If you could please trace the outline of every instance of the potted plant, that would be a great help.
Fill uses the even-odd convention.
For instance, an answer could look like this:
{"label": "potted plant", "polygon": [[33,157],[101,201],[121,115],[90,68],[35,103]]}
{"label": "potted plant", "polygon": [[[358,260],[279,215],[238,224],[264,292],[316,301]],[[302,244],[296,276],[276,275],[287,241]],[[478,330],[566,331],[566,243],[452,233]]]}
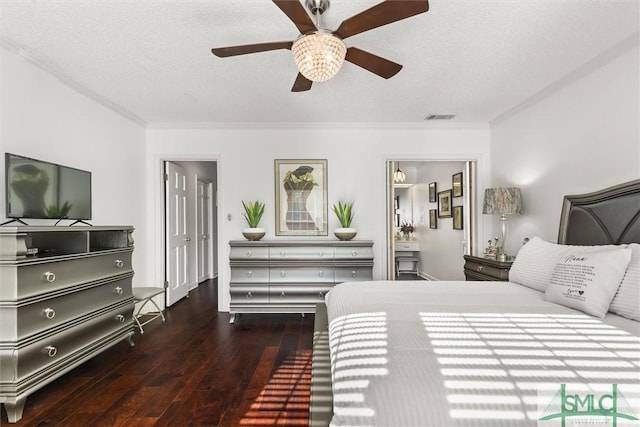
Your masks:
{"label": "potted plant", "polygon": [[337,238],[341,240],[351,240],[356,236],[357,232],[355,228],[351,228],[351,224],[353,219],[353,202],[347,202],[343,204],[340,200],[336,206],[335,203],[332,207],[333,212],[335,213],[342,227],[334,229],[334,233]]}
{"label": "potted plant", "polygon": [[257,201],[246,203],[242,201],[243,206],[245,211],[244,216],[249,226],[249,227],[242,230],[243,236],[249,240],[260,240],[265,234],[264,228],[257,228],[264,212],[265,204],[256,200]]}

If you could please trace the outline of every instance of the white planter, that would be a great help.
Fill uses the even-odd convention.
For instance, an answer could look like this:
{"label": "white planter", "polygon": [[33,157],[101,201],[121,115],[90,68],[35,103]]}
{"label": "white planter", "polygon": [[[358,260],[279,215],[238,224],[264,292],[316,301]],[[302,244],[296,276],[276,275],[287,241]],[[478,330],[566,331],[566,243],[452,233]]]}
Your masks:
{"label": "white planter", "polygon": [[265,234],[265,229],[263,228],[246,228],[242,230],[242,233],[245,238],[249,240],[256,241],[261,239]]}
{"label": "white planter", "polygon": [[337,228],[333,231],[335,235],[338,239],[346,241],[353,239],[356,235],[358,231],[354,228]]}

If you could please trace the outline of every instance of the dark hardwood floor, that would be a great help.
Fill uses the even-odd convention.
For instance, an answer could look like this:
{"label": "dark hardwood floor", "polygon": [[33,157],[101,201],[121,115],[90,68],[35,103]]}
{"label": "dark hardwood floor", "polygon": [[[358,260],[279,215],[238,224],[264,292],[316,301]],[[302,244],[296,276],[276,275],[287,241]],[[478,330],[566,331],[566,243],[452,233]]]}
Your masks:
{"label": "dark hardwood floor", "polygon": [[[207,281],[190,293],[190,297],[181,301],[166,311],[167,322],[163,325],[159,319],[146,326],[143,336],[136,332],[135,347],[131,348],[125,341],[77,368],[28,397],[22,419],[14,426],[254,426],[275,425],[306,426],[308,422],[313,330],[313,315],[243,315],[233,324],[228,324],[229,314],[217,312],[217,291],[215,281]],[[0,424],[7,425],[7,416],[3,407]]]}

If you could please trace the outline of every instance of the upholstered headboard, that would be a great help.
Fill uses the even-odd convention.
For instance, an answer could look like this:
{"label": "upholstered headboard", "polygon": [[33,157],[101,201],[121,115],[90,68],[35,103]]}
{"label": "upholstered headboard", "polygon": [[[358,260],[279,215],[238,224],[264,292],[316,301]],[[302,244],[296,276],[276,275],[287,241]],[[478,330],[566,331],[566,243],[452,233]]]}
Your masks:
{"label": "upholstered headboard", "polygon": [[561,215],[558,239],[558,243],[577,245],[602,245],[607,244],[640,243],[640,180],[633,181],[588,194],[565,196]]}

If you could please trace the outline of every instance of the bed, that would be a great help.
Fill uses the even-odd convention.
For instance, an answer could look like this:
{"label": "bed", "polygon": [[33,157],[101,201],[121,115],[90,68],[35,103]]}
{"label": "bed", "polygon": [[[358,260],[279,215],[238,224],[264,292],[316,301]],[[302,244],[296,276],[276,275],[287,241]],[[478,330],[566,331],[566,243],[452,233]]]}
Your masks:
{"label": "bed", "polygon": [[640,416],[640,294],[640,179],[597,192],[564,198],[557,244],[534,238],[521,249],[511,270],[509,282],[399,282],[377,281],[338,284],[318,307],[315,322],[310,418],[311,426],[515,426],[560,425],[571,422],[611,422],[615,425],[638,425]]}

